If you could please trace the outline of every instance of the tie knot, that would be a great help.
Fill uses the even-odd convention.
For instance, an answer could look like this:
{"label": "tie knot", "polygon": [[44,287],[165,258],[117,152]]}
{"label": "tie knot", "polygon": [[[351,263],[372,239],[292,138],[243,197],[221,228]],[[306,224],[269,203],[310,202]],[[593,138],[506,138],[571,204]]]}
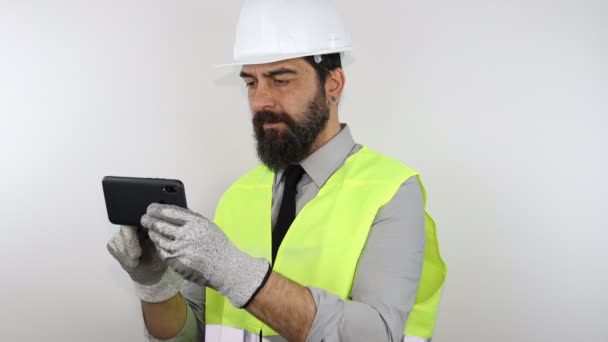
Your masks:
{"label": "tie knot", "polygon": [[286,179],[285,182],[285,186],[290,188],[294,188],[301,179],[303,175],[305,172],[303,168],[299,165],[290,165],[285,171],[285,175]]}

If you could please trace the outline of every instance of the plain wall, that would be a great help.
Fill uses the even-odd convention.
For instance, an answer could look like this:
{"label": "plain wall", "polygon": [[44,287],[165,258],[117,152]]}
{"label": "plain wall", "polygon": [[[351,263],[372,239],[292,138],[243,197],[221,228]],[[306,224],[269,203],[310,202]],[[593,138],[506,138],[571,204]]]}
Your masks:
{"label": "plain wall", "polygon": [[[607,341],[608,303],[607,195],[608,135],[608,3],[604,1],[341,1],[340,6],[354,38],[354,63],[346,67],[347,87],[340,110],[342,120],[349,124],[357,141],[397,158],[420,171],[428,193],[428,206],[437,222],[442,253],[450,268],[434,342],[461,341]],[[213,68],[214,64],[230,62],[233,34],[240,2],[111,0],[69,1],[0,1],[0,162],[2,198],[0,208],[0,341],[142,341],[142,322],[130,280],[106,250],[105,243],[117,229],[107,222],[100,180],[106,175],[180,178],[186,185],[190,208],[211,216],[219,198],[228,185],[256,164],[250,119],[244,89],[234,68]]]}

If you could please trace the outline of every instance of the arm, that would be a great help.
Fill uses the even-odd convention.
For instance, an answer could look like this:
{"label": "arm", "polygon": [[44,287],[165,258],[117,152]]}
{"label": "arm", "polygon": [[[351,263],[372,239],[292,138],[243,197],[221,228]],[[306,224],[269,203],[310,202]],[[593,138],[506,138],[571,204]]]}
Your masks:
{"label": "arm", "polygon": [[187,313],[187,306],[181,294],[177,294],[166,301],[158,303],[150,303],[142,301],[142,308],[145,324],[148,331],[151,336],[158,339],[168,339],[177,336],[181,331],[186,323]]}
{"label": "arm", "polygon": [[107,249],[129,275],[133,281],[136,293],[142,302],[145,320],[148,324],[154,336],[164,338],[175,336],[185,324],[187,316],[184,301],[179,293],[185,281],[162,261],[153,244],[144,232],[136,227],[122,226],[119,230],[107,244]]}
{"label": "arm", "polygon": [[204,333],[204,288],[200,287],[195,284],[187,283],[180,293],[163,303],[152,303],[142,302],[142,307],[145,324],[145,335],[149,341],[181,342],[200,341]]}
{"label": "arm", "polygon": [[321,289],[310,288],[317,307],[317,313],[308,337],[307,341],[323,341],[327,342],[342,341],[401,341],[408,316],[414,304],[421,273],[426,239],[424,227],[424,205],[420,186],[416,177],[412,177],[403,184],[391,201],[380,210],[377,214],[358,264],[351,294],[351,300],[345,301],[335,295]]}
{"label": "arm", "polygon": [[[243,307],[290,340],[324,341],[396,341],[401,339],[407,317],[413,305],[421,272],[425,240],[423,199],[418,181],[414,178],[405,182],[390,202],[378,212],[359,262],[351,296],[353,301],[345,301],[322,290],[311,288],[307,289],[271,271],[267,260],[250,256],[237,248],[215,224],[201,215],[182,208],[166,205],[152,204],[142,219],[142,225],[146,227],[160,254],[177,272],[200,285],[212,287],[228,298],[234,307]],[[311,295],[315,305],[310,300]]]}
{"label": "arm", "polygon": [[417,180],[414,176],[403,184],[390,203],[380,210],[375,220],[358,265],[350,301],[344,301],[339,297],[322,289],[314,288],[307,289],[274,273],[247,308],[249,312],[273,328],[289,341],[401,341],[408,315],[414,303],[421,272],[425,242],[424,221],[424,207],[421,190]]}
{"label": "arm", "polygon": [[[316,310],[315,303],[311,294],[308,289],[288,279],[283,277],[279,273],[272,272],[266,283],[252,301],[245,309],[256,317],[270,326],[288,341],[305,341],[307,335],[314,318]],[[290,317],[290,319],[285,319],[285,317]]]}

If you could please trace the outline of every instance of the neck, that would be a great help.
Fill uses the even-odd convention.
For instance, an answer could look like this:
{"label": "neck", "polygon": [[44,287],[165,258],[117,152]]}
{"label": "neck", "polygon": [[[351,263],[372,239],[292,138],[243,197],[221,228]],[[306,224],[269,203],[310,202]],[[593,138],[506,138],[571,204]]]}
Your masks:
{"label": "neck", "polygon": [[309,155],[313,153],[332,139],[341,131],[341,127],[339,121],[336,116],[332,116],[335,120],[330,119],[327,124],[325,128],[319,135],[316,141],[311,148]]}

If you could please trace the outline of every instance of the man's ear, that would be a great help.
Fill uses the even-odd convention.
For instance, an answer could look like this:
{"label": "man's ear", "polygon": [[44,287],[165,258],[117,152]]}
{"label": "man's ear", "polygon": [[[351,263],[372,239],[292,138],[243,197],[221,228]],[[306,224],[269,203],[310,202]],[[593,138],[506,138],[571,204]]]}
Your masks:
{"label": "man's ear", "polygon": [[334,70],[330,71],[327,78],[326,77],[325,87],[326,97],[331,100],[334,96],[338,101],[342,93],[345,85],[345,81],[346,81],[344,72],[342,68],[335,68]]}

